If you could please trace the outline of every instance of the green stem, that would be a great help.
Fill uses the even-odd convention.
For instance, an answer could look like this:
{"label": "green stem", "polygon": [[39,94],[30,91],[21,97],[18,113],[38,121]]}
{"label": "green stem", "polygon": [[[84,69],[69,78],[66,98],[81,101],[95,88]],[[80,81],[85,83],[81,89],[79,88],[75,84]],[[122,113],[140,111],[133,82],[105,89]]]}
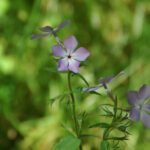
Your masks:
{"label": "green stem", "polygon": [[[75,128],[76,134],[78,138],[79,136],[79,127],[77,119],[76,110],[75,99],[72,91],[71,80],[71,73],[69,70],[68,75],[68,85],[69,89],[72,102],[72,106],[73,116]],[[82,145],[80,145],[79,149],[82,150]]]}
{"label": "green stem", "polygon": [[116,117],[117,107],[117,99],[113,97],[112,93],[110,91],[107,87],[106,84],[103,84],[104,87],[107,93],[110,98],[114,103],[114,121]]}
{"label": "green stem", "polygon": [[115,100],[113,96],[110,91],[106,85],[107,84],[103,84],[104,87],[108,95],[113,102],[115,102]]}
{"label": "green stem", "polygon": [[66,49],[64,45],[60,40],[56,33],[54,31],[53,34],[58,44],[60,45],[65,49]]}
{"label": "green stem", "polygon": [[81,143],[79,149],[82,150],[82,146]]}
{"label": "green stem", "polygon": [[109,133],[110,133],[112,129],[112,125],[116,119],[117,109],[117,99],[115,99],[110,91],[106,85],[107,84],[103,84],[104,87],[107,93],[110,98],[114,103],[114,113],[112,121],[109,128],[105,129],[103,136],[103,141],[108,139],[109,135]]}

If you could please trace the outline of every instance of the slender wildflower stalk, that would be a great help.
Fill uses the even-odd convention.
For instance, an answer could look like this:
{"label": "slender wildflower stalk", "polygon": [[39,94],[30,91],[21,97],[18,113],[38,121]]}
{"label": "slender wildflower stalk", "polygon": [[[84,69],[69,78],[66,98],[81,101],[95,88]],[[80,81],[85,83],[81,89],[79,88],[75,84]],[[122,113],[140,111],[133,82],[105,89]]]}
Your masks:
{"label": "slender wildflower stalk", "polygon": [[[77,137],[79,138],[80,134],[79,136],[79,126],[76,113],[76,107],[75,100],[72,89],[71,82],[71,73],[72,72],[68,71],[68,86],[70,94],[70,95],[72,102],[72,106],[73,116],[75,129]],[[80,145],[80,150],[82,150],[82,145]]]}
{"label": "slender wildflower stalk", "polygon": [[[71,79],[71,71],[68,70],[68,79],[67,77],[68,82],[68,86],[70,95],[72,102],[72,107],[73,117],[75,129],[76,135],[79,139],[80,138],[79,131],[79,124],[77,119],[76,108],[75,100],[74,95],[72,90]],[[56,38],[57,43],[63,47],[65,49],[66,49],[64,45],[60,40],[56,33],[54,33],[54,37]],[[79,148],[81,150],[82,150],[82,141]]]}
{"label": "slender wildflower stalk", "polygon": [[[106,85],[107,84],[103,84],[104,88],[106,91],[111,100],[114,102],[114,113],[113,118],[111,124],[112,125],[115,120],[116,116],[117,108],[116,110],[117,106],[117,100],[115,99],[110,91]],[[112,130],[111,127],[111,126],[105,130],[103,136],[103,140],[107,140],[108,137],[111,130]]]}
{"label": "slender wildflower stalk", "polygon": [[64,45],[60,40],[56,33],[54,32],[53,34],[58,44],[61,45],[65,50],[65,46]]}
{"label": "slender wildflower stalk", "polygon": [[75,99],[72,91],[71,80],[71,73],[72,72],[68,71],[68,87],[70,92],[70,96],[72,101],[72,106],[73,116],[75,127],[76,135],[79,136],[78,133],[79,129],[78,124],[76,113],[76,108]]}
{"label": "slender wildflower stalk", "polygon": [[103,84],[105,90],[112,101],[115,102],[115,100],[112,94],[108,88],[106,84]]}

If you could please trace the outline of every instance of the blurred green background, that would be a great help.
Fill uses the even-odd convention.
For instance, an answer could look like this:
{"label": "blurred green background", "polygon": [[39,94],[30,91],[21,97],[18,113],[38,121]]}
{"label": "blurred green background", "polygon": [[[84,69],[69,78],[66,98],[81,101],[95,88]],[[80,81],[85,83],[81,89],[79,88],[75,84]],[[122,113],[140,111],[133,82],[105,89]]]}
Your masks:
{"label": "blurred green background", "polygon": [[[68,112],[67,99],[65,99],[61,105],[57,101],[52,107],[49,102],[49,99],[62,93],[67,89],[66,74],[61,74],[49,72],[47,68],[55,68],[57,64],[51,57],[51,49],[52,45],[56,44],[54,37],[48,38],[44,38],[31,41],[30,38],[32,33],[40,33],[38,28],[47,25],[55,27],[65,20],[71,20],[72,24],[67,26],[61,30],[58,34],[61,40],[71,35],[75,35],[78,40],[80,46],[86,47],[91,53],[86,66],[80,68],[80,72],[88,80],[91,85],[95,85],[100,77],[106,76],[110,74],[116,74],[122,70],[126,71],[125,75],[117,79],[117,80],[109,86],[118,97],[120,106],[128,106],[125,93],[129,90],[138,90],[144,83],[150,85],[150,2],[142,0],[0,0],[0,150],[52,150],[54,146],[67,132],[61,127],[61,123],[66,124],[68,129],[73,126]],[[87,119],[87,125],[85,125],[85,132],[93,133],[101,137],[98,139],[89,138],[83,141],[84,150],[97,150],[100,142],[103,130],[97,129],[87,129],[88,125],[101,119],[97,106],[102,103],[110,103],[109,99],[102,90],[104,96],[100,97],[92,95],[83,99],[81,95],[76,95],[77,101],[77,108],[79,112],[86,111],[89,115]],[[124,150],[148,150],[150,146],[150,130],[145,127],[141,122],[134,123],[130,131],[131,135],[126,143],[121,143]],[[80,79],[74,77],[72,81],[74,88],[80,86],[84,87],[85,85]]]}

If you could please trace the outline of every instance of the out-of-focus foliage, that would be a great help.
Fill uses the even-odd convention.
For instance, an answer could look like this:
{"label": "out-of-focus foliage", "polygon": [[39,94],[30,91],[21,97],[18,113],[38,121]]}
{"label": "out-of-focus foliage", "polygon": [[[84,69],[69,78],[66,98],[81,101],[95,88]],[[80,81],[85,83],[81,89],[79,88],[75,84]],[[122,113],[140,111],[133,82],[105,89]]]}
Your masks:
{"label": "out-of-focus foliage", "polygon": [[[80,73],[89,81],[91,85],[96,84],[99,78],[111,74],[116,74],[122,70],[126,70],[126,75],[117,80],[109,86],[118,97],[120,106],[128,106],[125,93],[129,90],[138,90],[141,85],[145,83],[150,85],[150,2],[145,0],[55,0],[0,0],[0,150],[52,150],[58,141],[67,133],[62,126],[63,123],[66,129],[71,133],[71,117],[68,112],[67,97],[61,103],[55,102],[51,108],[49,99],[62,93],[67,89],[66,74],[61,74],[49,72],[49,68],[56,68],[56,63],[51,56],[51,49],[52,45],[56,44],[54,37],[50,38],[44,38],[32,41],[30,39],[31,33],[38,33],[38,28],[47,25],[56,26],[61,22],[65,20],[71,20],[72,24],[67,26],[58,33],[61,40],[71,35],[75,35],[79,42],[79,46],[84,46],[92,53],[86,66],[80,68]],[[88,125],[103,119],[99,114],[99,105],[103,103],[108,103],[109,98],[105,96],[96,96],[92,95],[83,100],[81,96],[76,95],[77,101],[78,111],[87,111],[88,115],[84,130],[99,136],[99,138],[88,138],[84,139],[83,144],[84,150],[97,150],[100,144],[101,136],[103,130],[95,129],[88,129]],[[148,150],[150,146],[150,131],[140,122],[133,125],[130,131],[131,135],[128,142],[122,144],[124,149],[133,150]],[[73,83],[74,87],[86,85],[77,77],[73,77]]]}

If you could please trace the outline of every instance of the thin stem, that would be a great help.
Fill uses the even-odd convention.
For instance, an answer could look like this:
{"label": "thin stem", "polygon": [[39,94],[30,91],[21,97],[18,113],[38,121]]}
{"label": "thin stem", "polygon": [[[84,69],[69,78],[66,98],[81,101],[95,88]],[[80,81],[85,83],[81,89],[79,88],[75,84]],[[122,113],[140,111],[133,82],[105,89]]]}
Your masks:
{"label": "thin stem", "polygon": [[58,44],[61,45],[65,50],[65,46],[64,45],[60,40],[56,33],[56,32],[53,31],[53,34]]}
{"label": "thin stem", "polygon": [[[71,73],[72,72],[68,71],[68,85],[69,89],[72,102],[72,106],[73,116],[75,128],[76,134],[78,138],[79,136],[79,127],[77,119],[76,110],[75,99],[72,91],[71,80]],[[79,149],[82,150],[82,145],[80,145]]]}
{"label": "thin stem", "polygon": [[113,130],[112,125],[115,119],[115,115],[114,114],[112,121],[110,125],[110,127],[106,128],[103,134],[103,141],[107,140],[109,136],[109,133]]}
{"label": "thin stem", "polygon": [[81,143],[79,149],[82,150],[82,146]]}
{"label": "thin stem", "polygon": [[111,125],[112,125],[116,118],[117,108],[117,99],[115,99],[110,91],[106,85],[107,84],[103,84],[104,87],[107,93],[110,98],[114,103],[114,113],[112,121],[110,127],[106,129],[105,130],[103,136],[103,140],[107,140],[108,137],[110,132],[112,129],[111,130],[112,126]]}
{"label": "thin stem", "polygon": [[111,99],[114,103],[115,101],[115,99],[107,87],[106,84],[103,84],[104,87],[108,95]]}
{"label": "thin stem", "polygon": [[72,108],[74,121],[76,133],[78,137],[78,124],[76,116],[76,109],[75,100],[74,96],[72,92],[71,79],[70,80],[71,75],[70,77],[71,73],[69,70],[68,75],[68,85],[69,89],[72,102]]}

